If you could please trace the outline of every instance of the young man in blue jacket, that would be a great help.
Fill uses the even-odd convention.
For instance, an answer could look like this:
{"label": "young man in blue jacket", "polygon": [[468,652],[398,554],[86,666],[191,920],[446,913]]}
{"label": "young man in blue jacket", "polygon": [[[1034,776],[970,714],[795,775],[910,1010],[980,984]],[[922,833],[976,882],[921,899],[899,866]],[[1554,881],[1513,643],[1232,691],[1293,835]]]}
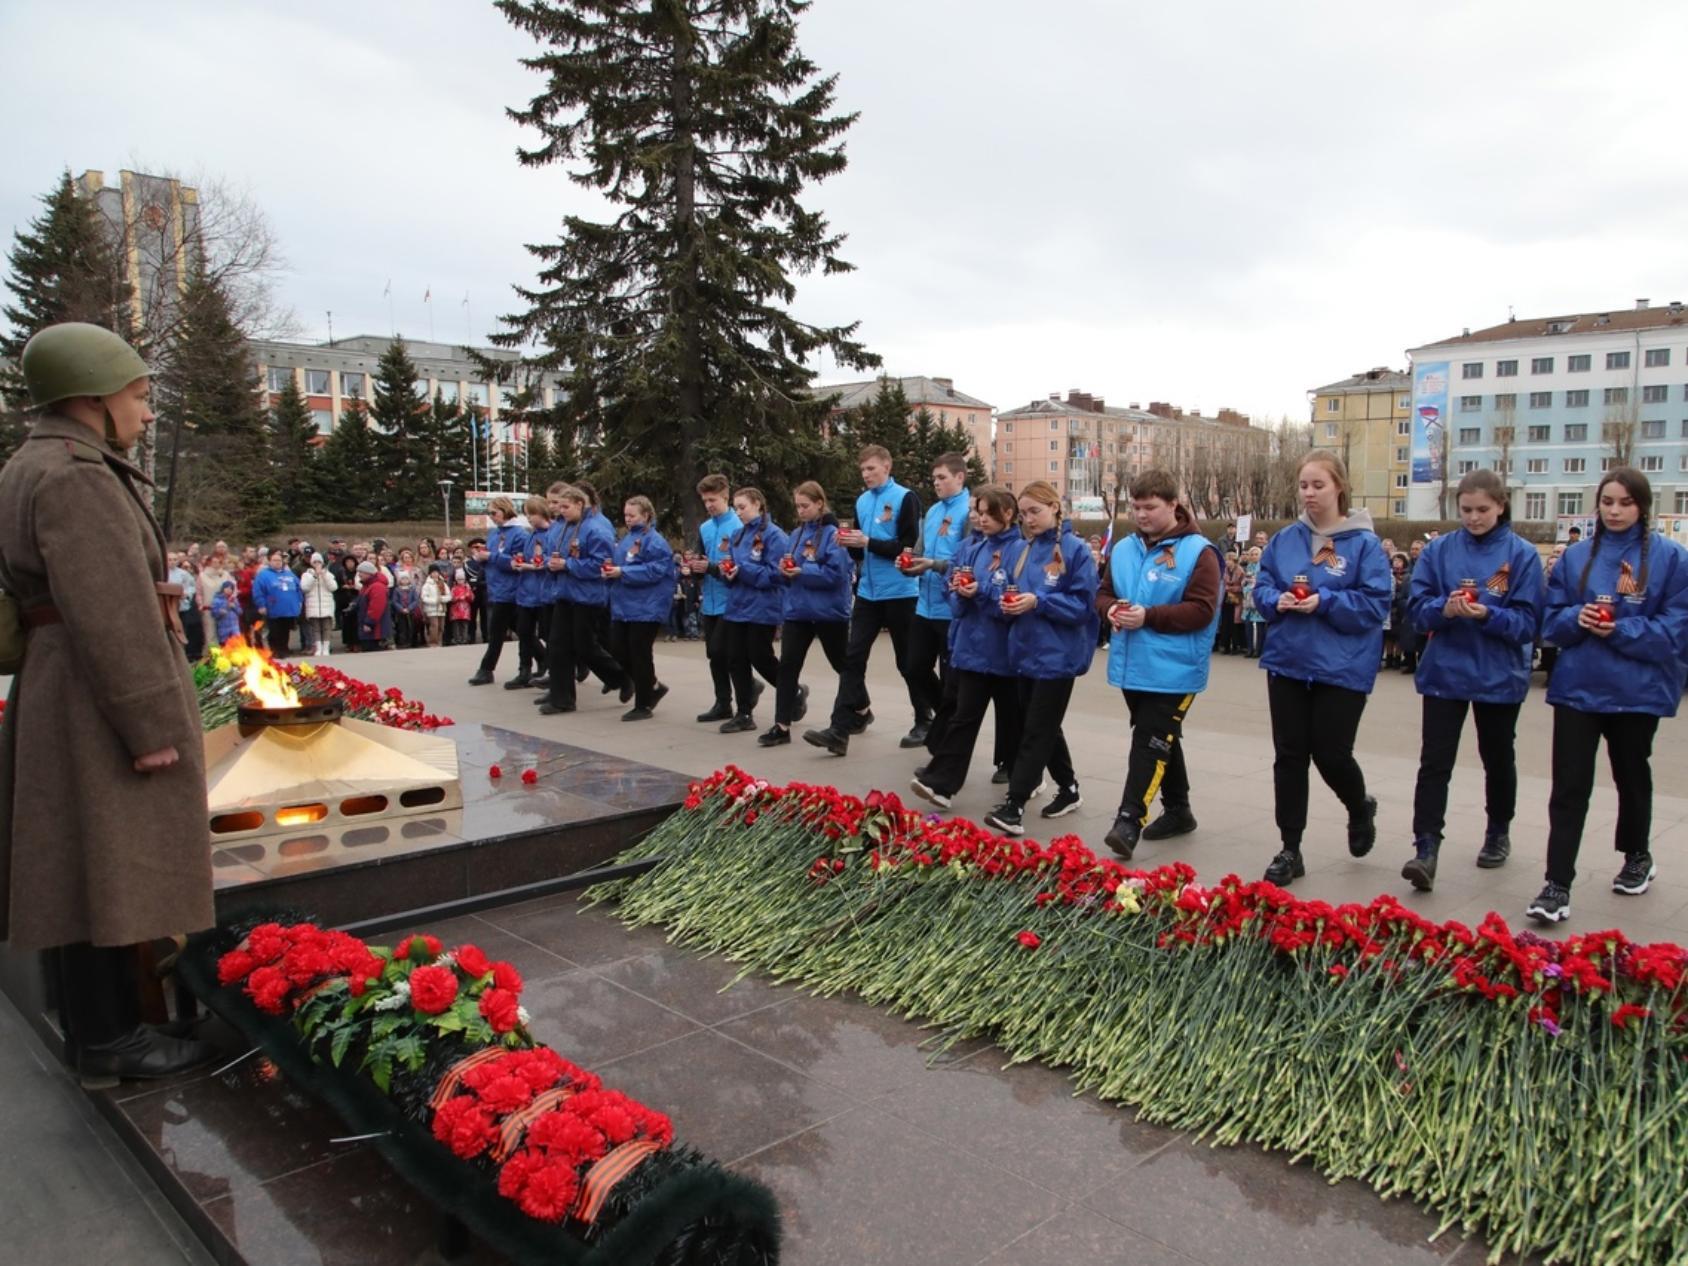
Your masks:
{"label": "young man in blue jacket", "polygon": [[483,570],[486,591],[487,647],[477,671],[469,680],[470,685],[490,685],[506,638],[516,624],[516,597],[519,578],[513,567],[513,559],[520,556],[526,536],[511,498],[497,495],[489,504],[489,516],[493,523],[486,540],[486,556],[480,565]]}
{"label": "young man in blue jacket", "polygon": [[596,627],[599,610],[607,610],[609,595],[603,567],[614,564],[615,536],[606,519],[591,507],[586,492],[574,486],[558,484],[548,491],[560,510],[562,524],[548,564],[554,576],[555,594],[548,651],[548,690],[538,709],[543,716],[571,712],[576,709],[577,668],[586,668],[600,677],[608,690],[619,691],[623,703],[633,700],[634,686],[621,667],[599,641]]}
{"label": "young man in blue jacket", "polygon": [[[904,567],[899,556],[899,570],[916,578],[919,588],[909,639],[905,676],[912,692],[919,696],[916,726],[899,743],[904,749],[925,746],[935,752],[937,740],[931,735],[938,718],[954,710],[943,707],[949,673],[951,614],[948,591],[950,562],[966,532],[971,500],[966,484],[966,456],[958,452],[947,452],[936,459],[931,475],[937,500],[924,516],[919,544]],[[924,725],[919,721],[921,711],[930,719]]]}
{"label": "young man in blue jacket", "polygon": [[[695,717],[699,723],[724,722],[735,717],[730,670],[730,651],[724,619],[729,591],[719,566],[730,557],[731,538],[742,524],[730,504],[731,485],[726,476],[716,473],[705,476],[696,487],[707,517],[699,526],[698,553],[687,562],[690,572],[700,579],[701,593],[699,608],[700,624],[714,691],[713,707]],[[753,711],[755,700],[740,701],[743,711]]]}
{"label": "young man in blue jacket", "polygon": [[[896,567],[898,557],[918,545],[922,514],[918,495],[893,480],[891,455],[883,446],[868,445],[857,456],[865,490],[856,501],[856,524],[841,530],[837,538],[861,567],[850,625],[846,671],[841,676],[829,726],[805,732],[804,741],[838,756],[846,755],[850,736],[864,731],[874,718],[865,678],[869,655],[881,629],[889,629],[899,674],[907,674],[909,626],[914,617],[918,591],[915,578]],[[911,684],[910,697],[915,714],[914,732],[924,733],[931,717]]]}
{"label": "young man in blue jacket", "polygon": [[289,652],[289,639],[302,609],[302,595],[297,577],[289,567],[286,551],[274,548],[267,556],[267,566],[259,570],[254,577],[252,588],[253,605],[259,619],[263,621],[269,634],[270,648],[275,657],[285,657]]}
{"label": "young man in blue jacket", "polygon": [[[1108,663],[1108,683],[1121,689],[1129,713],[1132,736],[1127,775],[1118,814],[1104,841],[1117,854],[1130,860],[1139,839],[1162,840],[1196,830],[1182,740],[1182,724],[1192,703],[1208,682],[1213,636],[1218,619],[1222,574],[1221,553],[1201,534],[1188,510],[1179,503],[1177,482],[1169,472],[1153,470],[1137,475],[1129,489],[1137,532],[1114,546],[1097,609],[1112,629]],[[1162,801],[1162,814],[1146,827],[1148,812],[1158,792]]]}

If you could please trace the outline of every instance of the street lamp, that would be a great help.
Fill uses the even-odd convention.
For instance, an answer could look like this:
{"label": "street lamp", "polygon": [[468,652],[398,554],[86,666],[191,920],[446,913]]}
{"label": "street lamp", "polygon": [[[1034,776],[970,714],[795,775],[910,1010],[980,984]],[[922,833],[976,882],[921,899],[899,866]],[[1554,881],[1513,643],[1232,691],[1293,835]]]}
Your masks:
{"label": "street lamp", "polygon": [[444,539],[451,539],[450,520],[451,522],[450,499],[451,490],[454,485],[453,481],[449,479],[442,479],[437,482],[441,491],[444,509],[444,516],[445,530]]}

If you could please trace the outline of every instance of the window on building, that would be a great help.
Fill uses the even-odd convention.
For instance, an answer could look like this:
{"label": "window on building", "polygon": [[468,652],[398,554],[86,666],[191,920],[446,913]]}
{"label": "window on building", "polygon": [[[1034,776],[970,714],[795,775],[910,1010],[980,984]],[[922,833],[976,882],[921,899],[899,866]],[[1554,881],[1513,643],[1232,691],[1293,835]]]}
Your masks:
{"label": "window on building", "polygon": [[1326,399],[1326,412],[1335,413],[1340,411],[1340,399],[1337,397],[1331,397]]}
{"label": "window on building", "polygon": [[1061,420],[1058,418],[1054,419],[1051,419],[1049,423],[1049,429],[1052,431],[1059,430],[1061,425]]}
{"label": "window on building", "polygon": [[1640,469],[1645,473],[1658,473],[1664,470],[1664,460],[1662,455],[1643,455],[1640,459]]}
{"label": "window on building", "polygon": [[1516,409],[1516,393],[1503,393],[1495,395],[1495,409],[1503,411],[1511,411]]}
{"label": "window on building", "polygon": [[1510,476],[1512,472],[1512,464],[1510,459],[1502,459],[1492,462],[1492,469],[1498,474],[1505,476]]}
{"label": "window on building", "polygon": [[1681,421],[1681,428],[1680,437],[1684,439],[1688,439],[1688,418]]}
{"label": "window on building", "polygon": [[1668,394],[1668,386],[1664,384],[1653,384],[1642,387],[1642,402],[1647,403],[1662,403],[1666,401]]}
{"label": "window on building", "polygon": [[1622,387],[1610,387],[1603,390],[1603,403],[1608,406],[1628,404],[1628,388]]}
{"label": "window on building", "polygon": [[268,389],[274,393],[280,393],[286,390],[287,386],[294,381],[293,370],[285,368],[272,367],[267,371]]}
{"label": "window on building", "polygon": [[1051,473],[1059,473],[1059,464],[1056,460],[1049,463],[1049,469]]}
{"label": "window on building", "polygon": [[326,435],[332,431],[332,414],[326,410],[313,410],[311,414],[314,428],[318,434]]}
{"label": "window on building", "polygon": [[1587,354],[1573,355],[1567,357],[1567,372],[1588,372],[1591,368],[1591,355]]}
{"label": "window on building", "polygon": [[1392,502],[1392,514],[1398,517],[1405,516],[1407,509],[1407,503],[1405,499],[1397,499]]}
{"label": "window on building", "polygon": [[1396,463],[1407,463],[1410,459],[1410,449],[1405,446],[1397,446],[1394,451],[1394,459]]}
{"label": "window on building", "polygon": [[467,383],[466,393],[463,398],[468,405],[478,408],[485,408],[489,401],[489,394],[487,384],[476,382]]}
{"label": "window on building", "polygon": [[1554,357],[1536,357],[1531,360],[1531,374],[1551,374],[1554,369]]}
{"label": "window on building", "polygon": [[1394,475],[1394,488],[1403,490],[1407,488],[1409,476],[1405,472]]}
{"label": "window on building", "polygon": [[1568,457],[1563,460],[1563,474],[1584,474],[1586,469],[1586,459],[1579,457]]}
{"label": "window on building", "polygon": [[457,404],[461,397],[461,386],[459,382],[442,380],[438,384],[438,392],[443,401],[447,404]]}
{"label": "window on building", "polygon": [[418,377],[414,383],[414,390],[416,395],[424,400],[430,400],[432,397],[432,388],[427,378],[423,377]]}
{"label": "window on building", "polygon": [[1467,474],[1477,469],[1478,463],[1473,460],[1462,460],[1457,463],[1456,472],[1461,475]]}
{"label": "window on building", "polygon": [[1573,516],[1582,514],[1583,494],[1579,492],[1562,492],[1558,494],[1557,511],[1558,515]]}
{"label": "window on building", "polygon": [[1397,423],[1397,436],[1410,437],[1411,434],[1412,424],[1410,419],[1400,419]]}
{"label": "window on building", "polygon": [[1462,367],[1462,378],[1467,379],[1479,379],[1483,377],[1484,368],[1482,362],[1464,363]]}
{"label": "window on building", "polygon": [[1601,468],[1602,473],[1609,471],[1618,463],[1615,457],[1608,455],[1601,459]]}
{"label": "window on building", "polygon": [[1460,412],[1480,412],[1482,407],[1482,396],[1460,396]]}
{"label": "window on building", "polygon": [[1642,420],[1641,425],[1641,438],[1646,439],[1664,439],[1666,423],[1662,420]]}
{"label": "window on building", "polygon": [[1606,354],[1605,363],[1606,369],[1611,370],[1625,369],[1630,367],[1630,354],[1627,350],[1620,352],[1610,352]]}
{"label": "window on building", "polygon": [[1540,443],[1551,442],[1551,427],[1547,425],[1532,425],[1527,428],[1527,442],[1534,443]]}
{"label": "window on building", "polygon": [[1586,389],[1567,391],[1565,395],[1565,407],[1570,408],[1588,407],[1591,392]]}
{"label": "window on building", "polygon": [[1496,364],[1496,377],[1508,377],[1517,376],[1518,368],[1518,360],[1499,360]]}
{"label": "window on building", "polygon": [[1644,356],[1644,366],[1649,368],[1656,367],[1664,367],[1670,365],[1670,349],[1666,348],[1646,349]]}
{"label": "window on building", "polygon": [[1051,439],[1049,442],[1050,451],[1058,451],[1060,444],[1058,440]]}
{"label": "window on building", "polygon": [[1397,407],[1401,409],[1407,409],[1411,407],[1411,397],[1403,395],[1398,398]]}
{"label": "window on building", "polygon": [[342,397],[353,399],[363,399],[366,385],[366,377],[363,372],[351,371],[342,371],[340,375]]}
{"label": "window on building", "polygon": [[1683,454],[1679,459],[1679,468],[1681,472],[1688,473],[1688,454]]}
{"label": "window on building", "polygon": [[1458,442],[1462,445],[1474,445],[1480,442],[1480,427],[1461,427],[1458,432]]}
{"label": "window on building", "polygon": [[1526,460],[1525,474],[1547,474],[1547,458],[1532,458]]}
{"label": "window on building", "polygon": [[1012,433],[1013,423],[1009,421],[1002,423],[1002,428],[1005,433]]}
{"label": "window on building", "polygon": [[1552,407],[1552,392],[1530,392],[1529,397],[1529,407],[1533,409],[1548,408]]}
{"label": "window on building", "polygon": [[[1688,491],[1677,491],[1674,496],[1674,512],[1679,515],[1688,514]],[[1685,459],[1685,469],[1688,469],[1688,459]]]}
{"label": "window on building", "polygon": [[1587,423],[1574,423],[1565,425],[1564,442],[1585,442],[1587,438]]}
{"label": "window on building", "polygon": [[1542,520],[1546,518],[1547,496],[1546,492],[1531,492],[1525,494],[1525,507],[1524,518],[1528,520]]}
{"label": "window on building", "polygon": [[330,372],[326,370],[306,369],[304,373],[305,383],[305,394],[310,395],[328,395],[330,391]]}

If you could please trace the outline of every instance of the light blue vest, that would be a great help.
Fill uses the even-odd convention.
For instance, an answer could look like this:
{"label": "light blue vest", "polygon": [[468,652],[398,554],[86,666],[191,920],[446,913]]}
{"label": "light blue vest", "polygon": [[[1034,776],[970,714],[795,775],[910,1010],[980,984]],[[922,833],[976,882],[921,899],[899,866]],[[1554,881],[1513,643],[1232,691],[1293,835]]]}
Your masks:
{"label": "light blue vest", "polygon": [[[1183,695],[1202,692],[1208,682],[1214,636],[1220,613],[1216,600],[1214,615],[1205,628],[1192,633],[1160,633],[1145,627],[1134,631],[1114,630],[1109,644],[1108,683],[1127,690]],[[1215,547],[1198,533],[1181,538],[1170,547],[1174,556],[1170,567],[1163,560],[1165,547],[1156,547],[1151,556],[1140,535],[1133,535],[1115,545],[1110,558],[1109,577],[1115,596],[1143,607],[1179,602],[1203,552]]]}
{"label": "light blue vest", "polygon": [[[729,509],[718,516],[704,521],[699,528],[702,549],[708,561],[717,565],[728,556],[722,547],[742,525],[736,513]],[[702,579],[701,615],[720,616],[725,613],[729,588],[726,582],[706,574]]]}
{"label": "light blue vest", "polygon": [[[916,554],[936,560],[950,560],[967,531],[971,493],[965,489],[951,497],[937,502],[925,513],[920,544]],[[919,595],[916,611],[919,616],[933,620],[950,620],[951,614],[948,599],[949,573],[932,570],[918,577]]]}
{"label": "light blue vest", "polygon": [[[897,522],[901,506],[909,491],[892,479],[877,489],[864,490],[856,502],[857,526],[868,538],[876,540],[894,540],[897,535]],[[858,598],[874,601],[911,598],[917,597],[917,579],[900,572],[895,565],[895,558],[886,558],[864,551],[857,592]]]}

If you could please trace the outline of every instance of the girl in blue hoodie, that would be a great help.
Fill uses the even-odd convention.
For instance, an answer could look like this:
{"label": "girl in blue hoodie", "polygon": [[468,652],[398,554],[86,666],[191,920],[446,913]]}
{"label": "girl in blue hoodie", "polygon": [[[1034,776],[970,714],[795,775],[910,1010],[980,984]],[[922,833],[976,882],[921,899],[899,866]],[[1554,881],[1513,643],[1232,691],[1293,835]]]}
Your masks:
{"label": "girl in blue hoodie", "polygon": [[847,667],[846,654],[855,575],[853,561],[838,540],[838,524],[829,509],[826,493],[819,483],[807,481],[795,488],[794,497],[799,523],[788,537],[784,554],[778,560],[778,576],[785,586],[782,607],[783,620],[774,724],[756,740],[761,747],[790,744],[790,727],[805,717],[809,688],[799,683],[809,648],[817,639],[830,665],[841,675]]}
{"label": "girl in blue hoodie", "polygon": [[613,559],[602,570],[608,586],[611,618],[611,654],[624,668],[634,688],[634,707],[622,715],[623,722],[651,719],[655,705],[668,693],[668,687],[657,681],[653,655],[654,640],[670,605],[677,570],[671,546],[654,527],[655,507],[645,496],[632,496],[624,502],[623,517],[627,532],[616,545]]}
{"label": "girl in blue hoodie", "polygon": [[1688,656],[1688,550],[1650,529],[1652,493],[1647,477],[1630,467],[1617,467],[1604,474],[1596,492],[1598,518],[1593,538],[1572,546],[1553,569],[1548,582],[1542,638],[1561,650],[1547,692],[1554,710],[1546,883],[1526,914],[1547,924],[1569,916],[1569,898],[1601,740],[1605,740],[1618,800],[1614,845],[1626,858],[1611,888],[1624,896],[1644,894],[1657,872],[1649,850],[1652,789],[1650,751],[1660,718],[1677,714]]}
{"label": "girl in blue hoodie", "polygon": [[1018,678],[1022,715],[1021,743],[1015,757],[1006,800],[984,817],[985,824],[1014,837],[1023,834],[1023,813],[1048,768],[1057,792],[1039,813],[1045,820],[1066,815],[1083,805],[1062,726],[1076,677],[1087,673],[1096,649],[1098,616],[1095,605],[1100,575],[1088,545],[1068,529],[1062,518],[1060,496],[1046,481],[1033,481],[1020,490],[1018,506],[1027,544],[1010,570],[1000,608],[1009,618],[1009,657]]}
{"label": "girl in blue hoodie", "polygon": [[1538,551],[1511,531],[1509,495],[1500,477],[1489,469],[1465,474],[1456,490],[1462,528],[1429,542],[1412,572],[1405,616],[1427,636],[1416,670],[1416,686],[1422,697],[1421,756],[1414,801],[1414,855],[1401,872],[1417,891],[1432,891],[1445,820],[1449,784],[1467,711],[1472,711],[1485,775],[1486,831],[1475,865],[1486,869],[1502,866],[1510,853],[1509,826],[1516,808],[1515,729],[1521,706],[1528,692],[1534,641],[1540,624],[1543,578]]}
{"label": "girl in blue hoodie", "polygon": [[723,734],[754,730],[753,709],[762,689],[753,680],[758,673],[768,684],[777,686],[780,664],[773,650],[773,633],[782,620],[786,586],[780,575],[783,557],[789,552],[785,533],[769,519],[765,495],[757,488],[745,487],[734,493],[733,504],[741,525],[731,537],[727,565],[720,570],[729,587],[725,614],[729,670],[740,711],[718,728]]}
{"label": "girl in blue hoodie", "polygon": [[1303,515],[1272,538],[1262,556],[1252,599],[1270,628],[1259,662],[1268,674],[1268,698],[1274,749],[1275,818],[1283,845],[1264,874],[1267,881],[1284,886],[1306,873],[1300,850],[1306,823],[1311,763],[1348,810],[1348,847],[1354,857],[1364,856],[1375,843],[1376,800],[1367,794],[1364,776],[1352,752],[1364,708],[1380,667],[1383,617],[1392,597],[1390,571],[1367,510],[1350,511],[1348,474],[1339,456],[1316,449],[1303,458],[1297,477]]}

